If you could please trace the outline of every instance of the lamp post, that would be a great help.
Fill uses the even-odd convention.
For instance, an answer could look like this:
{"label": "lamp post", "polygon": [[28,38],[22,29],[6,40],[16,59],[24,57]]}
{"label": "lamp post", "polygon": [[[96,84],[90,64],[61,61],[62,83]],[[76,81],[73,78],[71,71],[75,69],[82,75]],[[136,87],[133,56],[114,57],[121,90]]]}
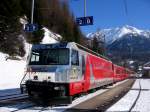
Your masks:
{"label": "lamp post", "polygon": [[32,0],[32,4],[31,17],[31,24],[33,24],[34,12],[34,0]]}

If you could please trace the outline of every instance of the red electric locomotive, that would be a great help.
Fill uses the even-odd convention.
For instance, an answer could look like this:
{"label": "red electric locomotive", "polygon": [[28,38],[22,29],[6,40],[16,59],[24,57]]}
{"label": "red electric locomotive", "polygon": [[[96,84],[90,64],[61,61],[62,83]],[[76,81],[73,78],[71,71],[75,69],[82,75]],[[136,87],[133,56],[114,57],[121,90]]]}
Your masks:
{"label": "red electric locomotive", "polygon": [[40,97],[45,96],[51,98],[61,98],[66,101],[71,102],[73,96],[90,91],[91,90],[105,85],[112,84],[117,81],[123,80],[124,79],[128,77],[126,76],[125,75],[125,68],[115,65],[108,59],[74,42],[70,42],[66,43],[46,44],[42,44],[34,45],[33,44],[30,56],[28,62],[27,70],[28,70],[23,79],[21,83],[21,90],[23,93],[25,89],[31,97],[35,96],[39,96]]}

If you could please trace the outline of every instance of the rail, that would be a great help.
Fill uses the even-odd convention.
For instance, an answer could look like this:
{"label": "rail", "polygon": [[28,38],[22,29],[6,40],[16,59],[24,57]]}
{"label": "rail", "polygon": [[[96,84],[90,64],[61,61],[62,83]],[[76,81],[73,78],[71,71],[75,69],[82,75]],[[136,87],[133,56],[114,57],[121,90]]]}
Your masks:
{"label": "rail", "polygon": [[140,86],[139,90],[138,95],[133,104],[129,110],[129,112],[131,112],[135,106],[140,96],[141,92],[141,84],[139,79],[139,88]]}

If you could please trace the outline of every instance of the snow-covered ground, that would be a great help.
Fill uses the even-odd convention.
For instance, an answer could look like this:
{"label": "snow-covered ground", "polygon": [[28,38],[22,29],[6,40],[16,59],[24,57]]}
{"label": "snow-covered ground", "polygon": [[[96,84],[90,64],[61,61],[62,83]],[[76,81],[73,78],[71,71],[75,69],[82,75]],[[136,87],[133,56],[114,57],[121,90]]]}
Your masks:
{"label": "snow-covered ground", "polygon": [[41,44],[55,43],[59,42],[60,39],[61,41],[62,37],[62,36],[58,34],[54,33],[53,32],[48,30],[47,28],[43,28],[43,29],[45,32],[44,36],[45,34],[45,36],[42,41]]}
{"label": "snow-covered ground", "polygon": [[141,90],[142,88],[141,94],[139,98],[137,103],[133,109],[133,111],[139,111],[146,112],[150,112],[150,79],[146,80],[147,79],[143,80],[145,79],[141,80]]}
{"label": "snow-covered ground", "polygon": [[150,112],[150,105],[149,107],[150,103],[150,79],[137,79],[132,88],[124,97],[111,107],[107,110],[108,112],[111,111],[111,112],[113,111],[117,112],[118,111],[126,111],[130,110],[130,109],[137,97],[139,93],[140,85],[141,83],[141,93],[138,100],[137,101],[135,105],[131,111],[138,112],[136,111],[141,112]]}
{"label": "snow-covered ground", "polygon": [[3,90],[8,89],[19,88],[19,86],[21,79],[23,76],[25,69],[26,62],[23,60],[19,61],[15,60],[10,60],[9,58],[7,61],[5,57],[8,55],[1,53],[0,54],[0,91]]}

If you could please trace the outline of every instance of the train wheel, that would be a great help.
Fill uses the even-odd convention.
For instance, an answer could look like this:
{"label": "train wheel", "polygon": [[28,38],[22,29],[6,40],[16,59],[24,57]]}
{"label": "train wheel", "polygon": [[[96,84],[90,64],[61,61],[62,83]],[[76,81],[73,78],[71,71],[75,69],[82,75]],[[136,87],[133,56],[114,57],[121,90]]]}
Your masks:
{"label": "train wheel", "polygon": [[90,92],[91,93],[97,92],[96,91],[95,87],[94,89],[91,89]]}

